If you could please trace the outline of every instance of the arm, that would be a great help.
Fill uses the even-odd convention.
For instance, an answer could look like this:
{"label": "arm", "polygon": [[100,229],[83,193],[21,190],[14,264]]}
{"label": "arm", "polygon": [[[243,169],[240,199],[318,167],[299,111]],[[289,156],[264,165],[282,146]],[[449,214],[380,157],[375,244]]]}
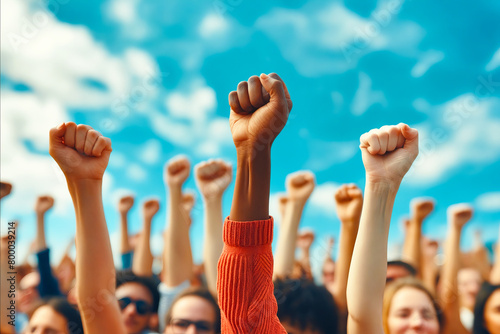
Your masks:
{"label": "arm", "polygon": [[163,282],[169,287],[174,287],[179,285],[183,282],[190,279],[192,272],[193,264],[189,234],[189,220],[186,216],[182,203],[182,186],[188,177],[190,170],[190,165],[188,159],[182,156],[173,158],[166,164],[165,173],[165,179],[168,190],[168,224],[166,232],[164,251],[164,271],[162,277]]}
{"label": "arm", "polygon": [[[269,75],[253,76],[246,82],[240,82],[237,91],[230,92],[229,99],[231,109],[230,122],[231,130],[237,153],[237,169],[234,193],[230,216],[224,225],[224,248],[218,266],[218,282],[217,287],[222,319],[221,323],[222,333],[286,333],[277,316],[277,303],[273,293],[272,275],[273,261],[271,245],[273,222],[269,215],[270,169],[270,152],[272,143],[286,123],[292,104],[288,91],[282,80],[274,73]],[[270,96],[269,103],[267,93],[263,94],[262,86]]]}
{"label": "arm", "polygon": [[74,238],[71,239],[67,246],[64,254],[55,270],[56,276],[60,284],[62,292],[66,295],[70,291],[72,287],[72,283],[75,278],[75,265],[70,255],[70,252],[74,244]]}
{"label": "arm", "polygon": [[363,163],[366,171],[366,178],[365,195],[360,222],[359,231],[354,248],[348,280],[347,292],[348,316],[348,334],[354,334],[362,333],[367,334],[374,333],[383,334],[382,311],[382,303],[385,286],[387,257],[387,242],[390,222],[394,201],[402,179],[418,154],[418,131],[403,124],[396,126],[388,126],[373,130],[360,137]]}
{"label": "arm", "polygon": [[305,275],[307,279],[313,280],[313,276],[311,267],[310,258],[310,249],[315,239],[315,233],[311,230],[307,230],[299,232],[297,240],[297,248],[301,249],[301,254],[299,258],[299,261],[302,267],[305,272]]}
{"label": "arm", "polygon": [[494,262],[493,267],[490,274],[490,283],[495,285],[500,284],[500,228],[499,230],[499,237],[498,237],[495,249],[494,258]]}
{"label": "arm", "polygon": [[417,270],[418,276],[421,276],[421,244],[422,226],[424,219],[434,210],[434,202],[435,201],[423,198],[418,198],[411,201],[411,218],[406,229],[406,234],[403,249],[403,254],[402,259],[413,266]]}
{"label": "arm", "polygon": [[295,252],[298,229],[303,211],[307,201],[314,189],[315,183],[314,174],[308,171],[298,171],[287,176],[286,185],[288,198],[283,219],[280,226],[280,232],[278,237],[275,257],[274,278],[284,278],[290,275],[292,272],[295,256]]}
{"label": "arm", "polygon": [[337,212],[339,218],[341,222],[341,229],[339,243],[340,248],[336,265],[336,275],[331,287],[327,287],[329,291],[333,291],[333,295],[338,308],[342,315],[347,315],[347,304],[346,295],[347,283],[351,261],[353,251],[358,231],[363,201],[363,197],[361,189],[354,185],[343,185],[336,192],[335,197]]}
{"label": "arm", "polygon": [[202,162],[195,167],[196,183],[203,197],[205,228],[203,254],[207,283],[209,289],[212,294],[216,295],[217,291],[217,263],[221,255],[223,246],[222,233],[223,216],[222,215],[222,197],[224,192],[232,180],[232,166],[221,160],[212,160],[207,162]]}
{"label": "arm", "polygon": [[488,251],[484,245],[482,239],[480,230],[476,230],[474,234],[474,248],[472,252],[476,269],[478,270],[481,276],[484,281],[489,281],[490,276],[491,268],[488,256]]}
{"label": "arm", "polygon": [[421,259],[422,257],[421,266],[421,273],[422,281],[425,287],[435,296],[436,294],[436,281],[439,270],[437,266],[435,261],[439,246],[438,242],[433,240],[428,239],[424,237],[422,240],[421,252],[422,250]]}
{"label": "arm", "polygon": [[132,266],[132,270],[136,275],[149,277],[153,275],[152,269],[153,259],[150,247],[151,224],[153,218],[159,210],[159,201],[155,199],[146,201],[143,205],[143,209],[144,223],[142,232],[139,237],[138,243],[136,247],[136,251],[134,253],[134,258]]}
{"label": "arm", "polygon": [[128,225],[128,213],[134,204],[134,196],[125,196],[120,199],[118,206],[118,210],[120,215],[120,250],[122,261],[122,269],[130,269],[132,266],[133,247],[131,245],[129,240]]}
{"label": "arm", "polygon": [[111,144],[110,140],[88,126],[75,124],[71,122],[62,124],[56,128],[50,129],[50,140],[49,153],[58,164],[65,175],[75,209],[76,219],[76,269],[78,304],[81,313],[85,333],[125,333],[125,329],[121,319],[121,314],[115,296],[115,273],[110,242],[103,209],[102,198],[102,178],[108,162],[111,151]]}
{"label": "arm", "polygon": [[448,207],[448,234],[444,249],[444,256],[445,260],[442,268],[441,287],[439,294],[441,305],[446,318],[443,334],[468,333],[461,323],[460,318],[458,291],[457,277],[459,268],[460,246],[460,239],[463,226],[471,219],[473,211],[469,205],[459,204]]}
{"label": "arm", "polygon": [[54,199],[49,196],[39,196],[35,205],[35,210],[37,218],[37,229],[35,243],[35,250],[37,259],[38,269],[40,276],[40,283],[38,288],[41,298],[52,296],[61,296],[62,294],[57,280],[54,276],[50,263],[50,251],[46,244],[44,220],[45,215],[48,210],[53,207]]}

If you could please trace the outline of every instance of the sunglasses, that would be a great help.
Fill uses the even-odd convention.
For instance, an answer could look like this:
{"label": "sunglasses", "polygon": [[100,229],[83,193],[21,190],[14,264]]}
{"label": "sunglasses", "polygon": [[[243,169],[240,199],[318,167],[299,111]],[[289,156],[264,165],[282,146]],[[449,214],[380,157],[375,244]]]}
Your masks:
{"label": "sunglasses", "polygon": [[210,333],[214,329],[214,325],[212,323],[205,321],[192,321],[185,319],[172,319],[171,324],[174,333],[176,334],[180,334],[185,333],[190,326],[193,325],[196,327],[197,332],[201,334]]}
{"label": "sunglasses", "polygon": [[142,300],[134,300],[128,297],[125,297],[118,300],[121,310],[123,310],[129,305],[132,303],[135,305],[136,310],[139,315],[144,315],[149,314],[152,310],[152,308],[146,301]]}

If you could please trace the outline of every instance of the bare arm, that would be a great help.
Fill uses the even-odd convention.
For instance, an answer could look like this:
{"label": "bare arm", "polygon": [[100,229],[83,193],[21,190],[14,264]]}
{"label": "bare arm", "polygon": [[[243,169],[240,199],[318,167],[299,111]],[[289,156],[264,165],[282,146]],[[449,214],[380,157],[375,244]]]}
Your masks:
{"label": "bare arm", "polygon": [[448,334],[457,333],[468,333],[461,323],[460,318],[457,278],[459,268],[460,248],[460,239],[463,226],[471,219],[473,211],[470,206],[462,204],[458,204],[448,207],[448,233],[444,251],[444,256],[445,260],[443,265],[441,281],[441,287],[439,295],[442,308],[446,317],[446,321],[443,333]]}
{"label": "bare arm", "polygon": [[130,210],[134,204],[134,196],[125,196],[120,199],[118,206],[118,210],[120,215],[120,249],[121,255],[133,251],[129,241],[128,226],[128,214]]}
{"label": "bare arm", "polygon": [[495,249],[494,258],[494,262],[493,267],[490,274],[490,283],[495,285],[500,284],[500,228],[499,230],[499,234],[496,245]]}
{"label": "bare arm", "polygon": [[111,142],[89,126],[70,123],[63,123],[58,127],[50,130],[50,154],[59,165],[66,177],[69,191],[72,197],[76,215],[76,248],[77,253],[76,268],[78,304],[81,313],[85,332],[92,333],[125,333],[118,304],[115,297],[115,273],[109,236],[104,215],[102,200],[102,178],[108,162],[111,151]]}
{"label": "bare arm", "polygon": [[310,249],[315,239],[315,235],[313,231],[309,229],[299,232],[297,239],[297,248],[299,248],[301,253],[298,259],[301,265],[303,270],[305,271],[305,275],[308,279],[312,280],[313,278],[311,265],[310,258]]}
{"label": "bare arm", "polygon": [[54,199],[50,196],[39,196],[35,205],[35,211],[37,218],[37,230],[35,242],[35,252],[39,252],[43,250],[47,249],[46,241],[45,236],[45,226],[44,221],[45,213],[52,207],[54,203]]}
{"label": "bare arm", "polygon": [[349,334],[365,334],[378,333],[383,334],[382,311],[382,304],[385,285],[387,254],[387,242],[390,222],[394,201],[401,181],[418,154],[418,131],[403,124],[396,126],[388,126],[373,130],[361,136],[361,150],[366,173],[365,195],[360,222],[360,226],[353,253],[349,275],[347,290],[347,303],[349,312],[347,330]]}
{"label": "bare arm", "polygon": [[430,240],[424,237],[422,240],[421,252],[422,250],[421,259],[421,273],[422,281],[425,287],[435,296],[436,294],[436,281],[439,270],[437,266],[435,261],[439,246],[438,241]]}
{"label": "bare arm", "polygon": [[212,160],[198,164],[195,168],[196,183],[203,197],[205,228],[203,254],[207,283],[210,292],[217,295],[217,264],[223,249],[222,229],[223,227],[222,204],[222,199],[224,192],[232,180],[232,169],[231,165],[221,160]]}
{"label": "bare arm", "polygon": [[295,257],[295,252],[298,229],[305,205],[314,188],[315,180],[313,173],[306,171],[300,171],[288,175],[286,182],[288,200],[285,208],[284,217],[280,226],[280,231],[277,242],[275,257],[274,278],[282,278],[286,277],[292,273],[293,265]]}
{"label": "bare arm", "polygon": [[179,285],[186,280],[190,279],[192,272],[193,264],[189,234],[189,217],[186,216],[182,203],[182,186],[189,175],[190,171],[190,164],[186,157],[175,157],[168,161],[165,168],[165,179],[168,190],[168,225],[166,231],[164,250],[164,275],[162,275],[162,279],[165,284],[170,287],[174,287]]}
{"label": "bare arm", "polygon": [[159,210],[159,201],[155,199],[147,200],[143,205],[143,211],[144,221],[142,233],[140,234],[134,255],[132,270],[136,275],[149,277],[153,274],[152,270],[153,258],[150,247],[151,226],[153,218]]}

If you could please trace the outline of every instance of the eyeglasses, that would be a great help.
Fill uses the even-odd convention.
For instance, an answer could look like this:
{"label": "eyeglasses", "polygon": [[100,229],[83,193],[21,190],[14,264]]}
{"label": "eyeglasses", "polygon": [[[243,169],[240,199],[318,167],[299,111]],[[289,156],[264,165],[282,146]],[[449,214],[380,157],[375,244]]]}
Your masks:
{"label": "eyeglasses", "polygon": [[132,303],[135,305],[136,310],[139,315],[145,315],[151,312],[152,308],[146,301],[142,300],[134,300],[128,297],[125,297],[118,300],[120,308],[123,310],[129,305]]}
{"label": "eyeglasses", "polygon": [[197,333],[202,334],[207,334],[211,333],[214,329],[214,325],[212,323],[205,321],[192,321],[185,319],[172,319],[170,323],[172,327],[173,333],[177,334],[181,334],[185,333],[190,326],[193,325],[196,327]]}

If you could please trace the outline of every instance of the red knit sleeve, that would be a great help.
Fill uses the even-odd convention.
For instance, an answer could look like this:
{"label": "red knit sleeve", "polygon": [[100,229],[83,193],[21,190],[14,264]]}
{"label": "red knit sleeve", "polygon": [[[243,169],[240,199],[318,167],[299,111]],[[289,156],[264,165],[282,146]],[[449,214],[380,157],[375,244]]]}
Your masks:
{"label": "red knit sleeve", "polygon": [[245,222],[230,221],[227,217],[224,227],[223,237],[225,245],[218,264],[218,277],[217,288],[222,321],[221,325],[222,333],[227,334],[264,333],[268,334],[281,333],[286,334],[285,330],[281,325],[277,316],[277,303],[273,293],[274,287],[272,282],[273,260],[271,245],[273,234],[273,219]]}

